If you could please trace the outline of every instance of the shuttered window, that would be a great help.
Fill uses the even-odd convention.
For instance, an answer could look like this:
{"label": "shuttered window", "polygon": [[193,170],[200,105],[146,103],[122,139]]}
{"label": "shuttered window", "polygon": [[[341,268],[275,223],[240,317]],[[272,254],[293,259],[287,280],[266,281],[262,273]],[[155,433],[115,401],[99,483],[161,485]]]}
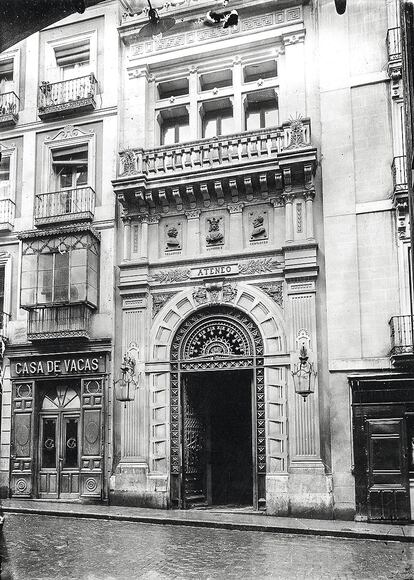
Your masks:
{"label": "shuttered window", "polygon": [[90,44],[89,39],[85,41],[77,42],[70,45],[71,46],[65,45],[66,46],[55,47],[55,54],[56,62],[58,66],[63,67],[72,65],[80,63],[86,63],[90,61]]}

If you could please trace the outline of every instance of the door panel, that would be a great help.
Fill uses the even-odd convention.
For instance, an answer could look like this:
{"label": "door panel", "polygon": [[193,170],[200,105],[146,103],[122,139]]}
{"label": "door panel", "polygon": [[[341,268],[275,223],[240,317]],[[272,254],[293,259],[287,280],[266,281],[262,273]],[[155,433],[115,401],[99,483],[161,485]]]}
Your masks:
{"label": "door panel", "polygon": [[90,380],[86,379],[81,381],[82,385],[82,407],[83,435],[81,440],[80,459],[80,495],[86,497],[101,498],[103,491],[103,471],[104,467],[103,448],[103,380]]}
{"label": "door panel", "polygon": [[184,408],[183,429],[183,450],[184,486],[184,507],[207,504],[207,464],[206,433],[206,399],[203,385],[185,380],[183,386],[183,404]]}
{"label": "door panel", "polygon": [[410,520],[408,469],[406,451],[406,433],[405,422],[403,418],[383,418],[381,419],[367,419],[367,449],[368,453],[367,472],[368,495],[367,500],[368,516],[370,520]]}
{"label": "door panel", "polygon": [[33,410],[34,392],[35,386],[33,381],[18,382],[16,381],[13,386],[12,414],[11,459],[11,492],[13,497],[31,497],[32,491],[33,465]]}

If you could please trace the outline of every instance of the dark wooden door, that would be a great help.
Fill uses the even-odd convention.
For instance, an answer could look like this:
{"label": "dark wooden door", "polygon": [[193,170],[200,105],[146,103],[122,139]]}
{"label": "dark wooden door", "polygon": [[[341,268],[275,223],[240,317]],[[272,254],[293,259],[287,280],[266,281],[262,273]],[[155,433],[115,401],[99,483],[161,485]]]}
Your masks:
{"label": "dark wooden door", "polygon": [[206,394],[202,384],[195,380],[183,379],[183,386],[183,503],[186,508],[198,505],[207,505],[207,457]]}
{"label": "dark wooden door", "polygon": [[[366,519],[370,521],[405,521],[410,520],[410,506],[407,449],[406,422],[404,416],[396,417],[367,417],[362,409],[358,409],[354,416],[354,450],[357,516],[361,519]],[[373,415],[374,408],[368,409]]]}

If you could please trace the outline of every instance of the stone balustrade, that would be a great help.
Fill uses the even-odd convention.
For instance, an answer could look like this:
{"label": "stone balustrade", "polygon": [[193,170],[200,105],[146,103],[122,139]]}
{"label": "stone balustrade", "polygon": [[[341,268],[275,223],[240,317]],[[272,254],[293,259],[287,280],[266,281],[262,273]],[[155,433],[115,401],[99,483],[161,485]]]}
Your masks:
{"label": "stone balustrade", "polygon": [[145,176],[150,179],[168,175],[185,174],[204,171],[211,168],[222,168],[240,166],[253,162],[277,159],[278,155],[284,151],[303,148],[311,146],[309,119],[305,119],[300,122],[299,130],[292,131],[292,124],[286,124],[280,127],[223,136],[191,142],[145,150],[141,149],[128,149],[120,152],[120,177],[126,176],[139,175]]}

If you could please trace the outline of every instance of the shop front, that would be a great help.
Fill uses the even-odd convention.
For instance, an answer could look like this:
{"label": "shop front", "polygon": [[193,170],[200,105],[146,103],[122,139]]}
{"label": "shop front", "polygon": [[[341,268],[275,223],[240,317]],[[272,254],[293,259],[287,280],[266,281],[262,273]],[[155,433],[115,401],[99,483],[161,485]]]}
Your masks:
{"label": "shop front", "polygon": [[10,493],[12,497],[27,498],[101,500],[104,496],[105,387],[108,362],[108,352],[76,352],[70,353],[10,358],[12,389],[11,455],[10,468]]}

